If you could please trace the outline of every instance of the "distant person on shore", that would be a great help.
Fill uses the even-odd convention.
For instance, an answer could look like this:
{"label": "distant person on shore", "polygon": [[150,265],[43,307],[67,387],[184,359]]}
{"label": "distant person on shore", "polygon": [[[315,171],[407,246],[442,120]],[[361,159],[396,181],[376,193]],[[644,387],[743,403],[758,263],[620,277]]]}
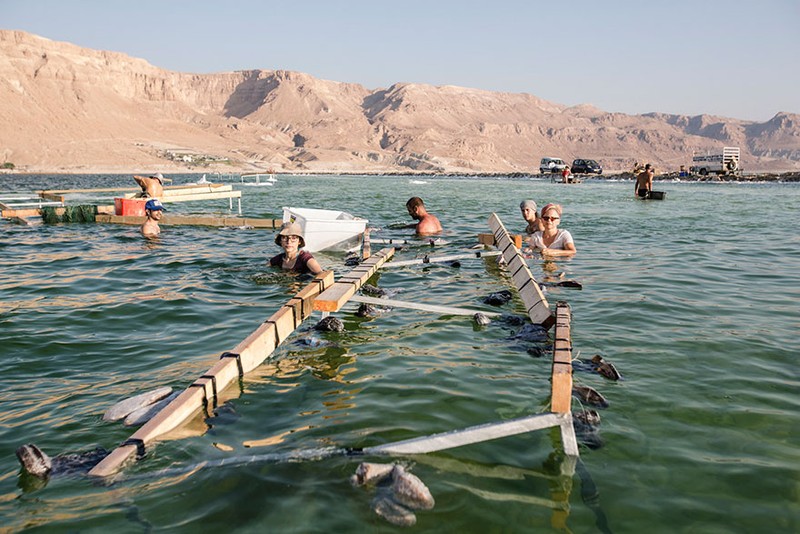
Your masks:
{"label": "distant person on shore", "polygon": [[145,213],[146,219],[140,229],[143,236],[148,237],[156,237],[160,235],[160,228],[159,223],[165,210],[161,202],[157,199],[149,199],[145,205]]}
{"label": "distant person on shore", "polygon": [[550,203],[543,207],[541,211],[541,218],[545,230],[536,232],[529,238],[529,242],[532,248],[539,249],[543,256],[569,256],[575,254],[577,250],[571,235],[567,230],[559,229],[558,227],[562,212],[562,207],[557,204]]}
{"label": "distant person on shore", "polygon": [[536,203],[532,200],[525,200],[520,203],[520,208],[523,219],[526,221],[527,225],[525,229],[525,233],[530,236],[536,232],[544,229],[542,222],[538,216]]}
{"label": "distant person on shore", "polygon": [[679,172],[679,177],[688,177],[689,175],[687,171],[686,170],[685,165],[680,165]]}
{"label": "distant person on shore", "polygon": [[567,165],[562,171],[562,183],[570,183],[571,181],[571,171],[569,166]]}
{"label": "distant person on shore", "polygon": [[653,168],[649,162],[639,174],[638,172],[635,185],[635,194],[640,198],[647,198],[652,190],[652,185],[654,174]]}
{"label": "distant person on shore", "polygon": [[310,273],[315,275],[321,273],[323,270],[317,260],[307,251],[301,250],[305,245],[301,227],[298,223],[284,222],[275,238],[275,243],[279,246],[283,248],[283,252],[275,256],[269,260],[270,266],[277,267],[286,270],[301,274]]}
{"label": "distant person on shore", "polygon": [[142,198],[156,198],[161,199],[163,196],[163,188],[164,178],[161,173],[156,173],[156,174],[149,176],[134,175],[134,179],[142,189],[140,196]]}
{"label": "distant person on shore", "polygon": [[419,197],[412,197],[406,203],[408,214],[414,219],[418,221],[415,226],[417,236],[423,236],[442,233],[442,227],[437,217],[427,212],[423,200]]}

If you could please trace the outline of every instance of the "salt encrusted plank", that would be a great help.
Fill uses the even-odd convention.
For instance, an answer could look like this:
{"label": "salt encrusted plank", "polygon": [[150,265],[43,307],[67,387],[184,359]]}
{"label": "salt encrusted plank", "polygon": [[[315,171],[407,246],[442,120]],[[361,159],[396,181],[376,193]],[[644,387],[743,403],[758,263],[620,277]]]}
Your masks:
{"label": "salt encrusted plank", "polygon": [[310,306],[304,305],[305,301],[311,301],[333,281],[333,272],[327,271],[316,276],[313,282],[298,293],[253,332],[232,351],[223,355],[220,360],[169,404],[89,472],[93,476],[109,476],[119,470],[123,463],[151,442],[175,428],[194,415],[209,402],[215,403],[220,391],[238,379],[241,373],[246,373],[261,364],[274,350],[308,315],[305,311],[310,312]]}
{"label": "salt encrusted plank", "polygon": [[558,302],[556,308],[556,322],[554,332],[554,344],[551,388],[551,411],[558,413],[566,413],[571,412],[572,380],[570,325],[570,306],[564,302]]}
{"label": "salt encrusted plank", "polygon": [[384,248],[360,264],[357,268],[343,276],[329,288],[327,289],[314,300],[314,309],[320,311],[334,312],[339,310],[355,293],[361,286],[371,276],[394,254],[395,248]]}
{"label": "salt encrusted plank", "polygon": [[563,414],[540,414],[497,423],[488,423],[459,430],[441,433],[372,447],[364,448],[363,453],[368,454],[420,454],[434,452],[491,440],[555,426],[560,426],[564,418]]}
{"label": "salt encrusted plank", "polygon": [[493,213],[489,219],[489,226],[492,231],[514,283],[525,306],[530,319],[537,324],[547,324],[551,319],[551,313],[546,299],[538,283],[532,275],[519,250],[514,244],[505,228],[497,215]]}

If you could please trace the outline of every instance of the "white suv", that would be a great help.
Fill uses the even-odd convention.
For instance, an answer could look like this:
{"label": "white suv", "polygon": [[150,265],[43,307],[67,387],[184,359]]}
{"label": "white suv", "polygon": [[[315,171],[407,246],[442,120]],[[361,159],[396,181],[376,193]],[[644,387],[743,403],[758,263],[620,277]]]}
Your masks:
{"label": "white suv", "polygon": [[559,173],[565,169],[566,165],[563,160],[559,158],[554,158],[546,157],[541,159],[540,164],[539,170],[541,174],[550,173]]}

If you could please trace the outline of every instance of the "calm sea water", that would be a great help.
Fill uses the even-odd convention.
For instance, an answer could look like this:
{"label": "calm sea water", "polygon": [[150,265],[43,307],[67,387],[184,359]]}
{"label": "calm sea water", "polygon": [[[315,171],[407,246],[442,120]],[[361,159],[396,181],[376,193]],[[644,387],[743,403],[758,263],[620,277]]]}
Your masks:
{"label": "calm sea water", "polygon": [[[356,318],[353,304],[336,314],[347,325],[344,334],[312,332],[313,316],[257,370],[222,395],[227,399],[209,418],[198,418],[124,472],[125,478],[107,486],[80,476],[53,478],[43,486],[21,476],[13,450],[22,443],[34,442],[50,454],[115,446],[134,431],[100,417],[116,401],[160,384],[184,389],[304,285],[301,280],[265,268],[265,260],[278,252],[271,230],[165,227],[160,241],[146,242],[133,227],[90,223],[24,227],[0,221],[0,401],[0,530],[85,531],[389,532],[399,530],[370,511],[373,490],[352,487],[348,480],[361,459],[337,455],[309,461],[280,461],[289,453],[327,447],[362,447],[542,412],[549,399],[550,356],[537,357],[512,338],[517,328],[495,324],[480,329],[467,318],[396,309],[374,318]],[[280,218],[283,206],[338,208],[369,219],[377,237],[408,237],[392,223],[408,222],[404,202],[419,194],[446,227],[446,243],[432,252],[450,255],[471,247],[495,211],[513,233],[523,229],[517,205],[524,198],[563,203],[562,227],[571,230],[580,253],[550,266],[537,259],[528,260],[534,276],[552,268],[583,284],[583,291],[550,288],[548,300],[571,303],[574,355],[587,359],[598,353],[615,364],[625,379],[617,382],[576,370],[575,381],[598,389],[611,403],[601,414],[601,449],[583,448],[576,476],[563,476],[558,432],[548,430],[401,460],[428,485],[437,502],[434,510],[418,512],[416,530],[427,532],[800,532],[800,372],[798,368],[800,321],[800,187],[795,184],[657,183],[666,201],[635,201],[632,183],[593,181],[568,186],[537,180],[333,176],[329,177],[281,177],[274,187],[244,188],[243,209],[247,216]],[[395,299],[482,309],[485,295],[513,285],[492,260],[464,260],[460,268],[433,266],[382,270],[376,284],[396,292]],[[131,176],[15,176],[0,176],[0,190],[132,185]],[[162,469],[251,454],[274,455],[272,460],[181,473]],[[169,205],[177,213],[227,212],[227,201]],[[341,254],[316,254],[324,266],[345,273]],[[409,259],[432,251],[424,245],[399,251],[396,259]],[[501,311],[525,313],[516,299]],[[320,347],[301,344],[309,336],[324,342]],[[101,195],[85,195],[76,202],[98,202]],[[176,175],[176,184],[199,178]]]}

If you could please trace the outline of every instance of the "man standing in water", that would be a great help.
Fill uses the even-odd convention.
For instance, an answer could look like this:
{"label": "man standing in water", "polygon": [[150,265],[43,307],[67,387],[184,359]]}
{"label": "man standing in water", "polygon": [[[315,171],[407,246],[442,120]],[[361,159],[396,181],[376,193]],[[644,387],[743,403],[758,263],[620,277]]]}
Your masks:
{"label": "man standing in water", "polygon": [[437,217],[427,212],[423,200],[419,197],[413,197],[408,200],[406,204],[409,215],[414,219],[418,221],[415,227],[417,236],[421,236],[437,234],[442,233],[442,227]]}
{"label": "man standing in water", "polygon": [[165,210],[161,202],[157,199],[151,199],[146,202],[145,207],[146,220],[140,229],[143,236],[148,237],[156,237],[160,235],[160,231],[159,222],[162,217],[162,212]]}
{"label": "man standing in water", "polygon": [[163,195],[164,191],[163,190],[164,177],[161,173],[157,173],[148,177],[144,176],[134,175],[134,179],[142,189],[141,198],[156,198],[160,199]]}
{"label": "man standing in water", "polygon": [[635,184],[635,194],[642,198],[647,198],[652,189],[652,185],[654,173],[653,169],[650,163],[645,165],[644,170],[640,172],[637,176]]}

